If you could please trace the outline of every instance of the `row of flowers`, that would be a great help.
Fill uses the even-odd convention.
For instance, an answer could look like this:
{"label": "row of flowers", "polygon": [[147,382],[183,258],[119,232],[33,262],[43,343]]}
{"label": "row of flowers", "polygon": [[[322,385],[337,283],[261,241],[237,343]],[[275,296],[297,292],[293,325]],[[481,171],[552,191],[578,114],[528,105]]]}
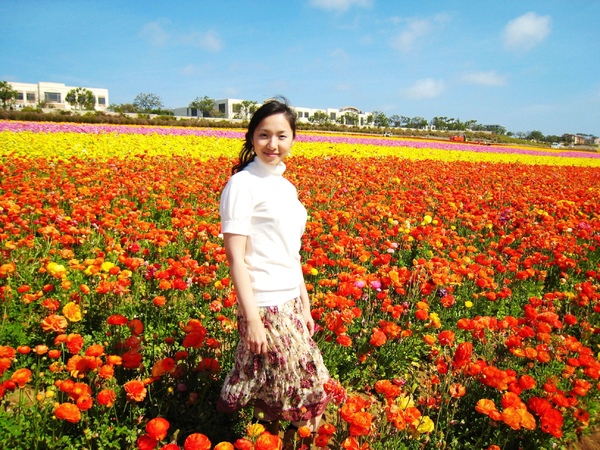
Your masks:
{"label": "row of flowers", "polygon": [[[557,150],[518,146],[492,146],[406,138],[392,138],[362,135],[351,136],[328,133],[305,132],[298,134],[296,150],[299,154],[310,157],[327,155],[334,148],[338,152],[355,156],[399,156],[417,159],[429,159],[501,162],[521,162],[540,164],[600,166],[600,153],[571,150]],[[74,139],[73,134],[89,135],[76,141],[73,151],[65,143],[56,143],[52,152],[64,156],[82,156],[81,151],[87,156],[102,157],[102,153],[98,154],[98,135],[117,135],[117,140],[105,136],[100,147],[111,148],[115,143],[120,144],[118,149],[109,151],[107,155],[122,156],[150,149],[157,150],[162,154],[169,154],[170,149],[182,150],[187,154],[204,157],[226,155],[235,156],[239,146],[239,140],[244,138],[244,131],[235,130],[175,127],[107,125],[6,121],[0,121],[0,132],[19,133],[47,133],[53,140],[58,134],[67,133],[69,141]],[[6,147],[5,152],[21,149],[21,143],[15,143],[14,147]],[[212,138],[211,145],[207,146],[204,139],[200,145],[197,138]],[[122,135],[134,135],[124,140]],[[209,153],[203,151],[208,147]],[[50,146],[50,142],[42,147]],[[161,145],[157,140],[163,140]]]}
{"label": "row of flowers", "polygon": [[[316,442],[332,448],[419,448],[430,445],[464,448],[530,447],[545,448],[570,442],[596,425],[598,415],[600,308],[600,211],[598,168],[557,165],[550,157],[523,157],[550,165],[455,161],[452,152],[430,149],[439,159],[355,156],[361,145],[340,142],[298,142],[286,172],[310,213],[302,248],[305,275],[319,331],[315,334],[333,378],[327,386],[332,400]],[[214,412],[216,394],[233,361],[236,338],[236,298],[232,290],[219,231],[218,199],[241,141],[232,138],[138,135],[134,126],[130,133],[1,132],[0,142],[0,299],[6,319],[0,326],[0,389],[7,426],[6,442],[58,448],[107,446],[111,442],[122,448],[279,448],[282,440],[253,423],[249,410],[231,417]]]}

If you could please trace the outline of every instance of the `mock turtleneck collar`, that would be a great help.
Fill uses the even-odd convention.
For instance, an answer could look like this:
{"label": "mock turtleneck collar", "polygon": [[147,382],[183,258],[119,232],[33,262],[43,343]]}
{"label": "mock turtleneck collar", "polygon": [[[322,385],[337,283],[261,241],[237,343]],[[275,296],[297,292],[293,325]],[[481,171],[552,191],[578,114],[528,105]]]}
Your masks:
{"label": "mock turtleneck collar", "polygon": [[285,172],[286,168],[285,163],[281,162],[277,165],[270,165],[265,163],[256,156],[253,161],[248,164],[247,168],[251,171],[255,173],[260,176],[281,175]]}

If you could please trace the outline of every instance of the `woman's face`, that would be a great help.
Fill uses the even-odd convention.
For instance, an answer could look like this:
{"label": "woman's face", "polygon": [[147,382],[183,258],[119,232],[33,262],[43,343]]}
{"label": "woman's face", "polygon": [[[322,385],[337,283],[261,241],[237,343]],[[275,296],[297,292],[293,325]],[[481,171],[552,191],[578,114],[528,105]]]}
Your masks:
{"label": "woman's face", "polygon": [[283,113],[269,116],[262,120],[258,125],[253,134],[252,142],[256,156],[263,162],[269,165],[277,165],[284,160],[289,153],[293,143],[293,132],[288,121]]}

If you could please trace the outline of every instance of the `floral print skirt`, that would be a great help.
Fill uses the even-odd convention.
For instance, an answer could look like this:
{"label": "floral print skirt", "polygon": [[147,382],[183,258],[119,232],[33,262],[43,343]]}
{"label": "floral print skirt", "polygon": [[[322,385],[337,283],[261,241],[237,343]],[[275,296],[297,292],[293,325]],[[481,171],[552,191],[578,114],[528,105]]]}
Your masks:
{"label": "floral print skirt", "polygon": [[266,330],[269,352],[264,355],[256,355],[247,349],[244,338],[247,331],[246,320],[238,314],[238,329],[241,337],[236,350],[234,367],[226,378],[218,401],[217,410],[224,412],[232,412],[251,404],[263,411],[269,417],[292,421],[307,420],[323,413],[329,399],[323,387],[330,377],[319,349],[311,337],[302,316],[302,304],[299,297],[279,306],[259,307],[259,313]]}

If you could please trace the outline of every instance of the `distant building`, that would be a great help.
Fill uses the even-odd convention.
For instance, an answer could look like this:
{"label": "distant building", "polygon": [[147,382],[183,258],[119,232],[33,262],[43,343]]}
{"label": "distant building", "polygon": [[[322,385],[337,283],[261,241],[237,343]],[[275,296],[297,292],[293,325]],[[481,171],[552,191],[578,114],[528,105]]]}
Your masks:
{"label": "distant building", "polygon": [[[69,110],[75,109],[64,100],[68,92],[80,86],[67,86],[62,83],[44,82],[40,82],[36,84],[30,83],[12,82],[8,81],[12,88],[17,91],[16,107],[36,107],[41,103],[45,103],[49,107],[58,109]],[[109,105],[109,97],[108,90],[103,88],[95,88],[83,87],[93,93],[95,100],[95,110],[106,110]]]}
{"label": "distant building", "polygon": [[[299,122],[309,122],[309,119],[317,112],[325,113],[331,122],[339,122],[340,120],[349,125],[365,126],[370,124],[369,119],[372,113],[360,111],[357,107],[349,106],[338,109],[332,108],[323,109],[300,107],[292,107]],[[227,98],[215,100],[215,109],[223,119],[247,119],[242,109],[244,100]],[[194,108],[184,107],[174,108],[174,115],[181,117],[202,117],[202,112]],[[256,107],[262,106],[257,102]],[[354,121],[357,123],[349,123]]]}

